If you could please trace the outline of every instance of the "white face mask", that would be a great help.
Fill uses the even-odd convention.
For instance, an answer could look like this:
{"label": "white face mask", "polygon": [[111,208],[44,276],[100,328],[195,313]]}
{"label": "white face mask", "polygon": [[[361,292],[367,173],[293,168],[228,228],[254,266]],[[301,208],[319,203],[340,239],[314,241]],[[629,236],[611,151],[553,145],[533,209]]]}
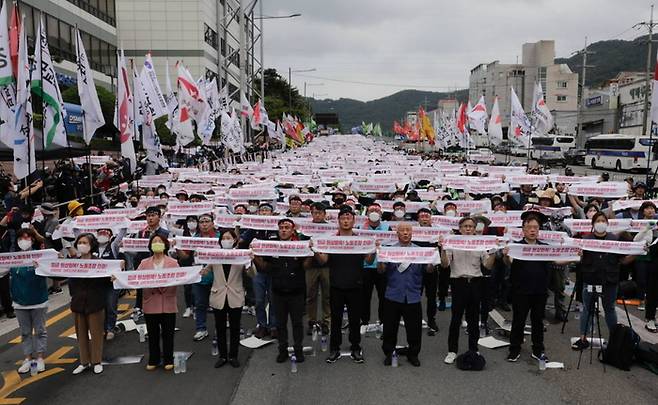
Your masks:
{"label": "white face mask", "polygon": [[79,244],[77,247],[77,249],[79,253],[84,255],[89,253],[90,251],[90,245],[84,244]]}
{"label": "white face mask", "polygon": [[197,222],[191,221],[186,223],[189,230],[193,231],[197,229]]}
{"label": "white face mask", "polygon": [[102,245],[107,244],[109,241],[109,237],[106,235],[99,235],[97,238],[98,243]]}
{"label": "white face mask", "polygon": [[485,227],[483,223],[479,222],[479,224],[478,222],[475,228],[476,232],[481,232],[483,231]]}
{"label": "white face mask", "polygon": [[401,210],[395,210],[394,212],[394,216],[399,219],[399,218],[403,218],[405,214],[405,212]]}
{"label": "white face mask", "polygon": [[29,239],[19,239],[17,242],[18,246],[22,251],[26,251],[31,249],[32,247],[32,241]]}
{"label": "white face mask", "polygon": [[256,213],[258,209],[258,207],[256,206],[248,206],[247,211],[250,213]]}
{"label": "white face mask", "polygon": [[455,217],[457,213],[456,212],[455,210],[449,210],[445,212],[445,215],[449,217]]}
{"label": "white face mask", "polygon": [[377,222],[381,219],[381,215],[377,212],[372,212],[368,214],[368,217],[369,221],[373,222]]}
{"label": "white face mask", "polygon": [[594,231],[598,233],[602,233],[606,232],[608,225],[606,222],[598,222],[594,224]]}
{"label": "white face mask", "polygon": [[225,249],[232,249],[234,244],[234,240],[232,239],[222,239],[220,242],[222,248]]}

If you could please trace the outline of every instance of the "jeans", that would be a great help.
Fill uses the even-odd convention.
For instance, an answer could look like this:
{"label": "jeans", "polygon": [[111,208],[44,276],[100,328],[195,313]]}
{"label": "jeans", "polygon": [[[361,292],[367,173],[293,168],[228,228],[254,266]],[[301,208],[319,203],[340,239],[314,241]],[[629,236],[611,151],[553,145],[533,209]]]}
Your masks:
{"label": "jeans", "polygon": [[[609,332],[617,325],[617,317],[615,307],[615,302],[617,295],[617,284],[613,285],[604,285],[600,296],[602,301],[605,314],[605,319]],[[588,286],[586,283],[583,287],[583,310],[580,319],[580,331],[581,335],[587,335],[591,313],[594,309],[594,303],[593,298],[595,295],[599,296],[599,295],[588,291]],[[597,314],[593,314],[593,316],[597,316]],[[596,289],[596,286],[591,287]]]}
{"label": "jeans", "polygon": [[547,298],[547,294],[514,294],[512,298],[512,308],[513,312],[512,327],[510,337],[510,342],[509,353],[519,353],[524,337],[525,324],[528,313],[530,313],[531,325],[532,350],[534,354],[538,355],[544,352],[544,329],[543,321],[545,306]]}
{"label": "jeans", "polygon": [[[272,300],[271,277],[268,275],[262,273],[258,273],[253,279],[253,287],[255,299],[256,315],[257,325],[269,329],[277,327],[274,304]],[[268,303],[270,304],[269,311],[269,322],[268,319],[268,312],[265,310]]]}
{"label": "jeans", "polygon": [[280,353],[287,353],[288,347],[288,330],[287,325],[289,316],[292,324],[293,340],[293,347],[296,354],[302,353],[304,333],[303,328],[303,316],[305,305],[305,294],[303,290],[295,294],[273,294],[273,301],[277,310],[278,332],[278,344]]}
{"label": "jeans", "polygon": [[400,303],[385,299],[384,302],[383,337],[382,350],[386,356],[391,355],[395,349],[397,343],[398,333],[401,317],[404,321],[408,347],[408,356],[413,357],[417,357],[421,349],[422,331],[422,307],[420,302],[411,304],[407,303]]}
{"label": "jeans", "polygon": [[106,332],[111,331],[115,328],[117,319],[118,309],[118,300],[121,290],[117,290],[110,288],[107,293],[106,299],[105,316],[105,328],[104,326]]}
{"label": "jeans", "polygon": [[470,279],[464,278],[451,278],[452,297],[451,320],[449,328],[448,345],[449,352],[458,353],[458,348],[459,336],[462,317],[465,316],[467,322],[468,340],[468,346],[470,351],[478,351],[479,328],[478,319],[483,282],[483,278],[479,277]]}
{"label": "jeans", "polygon": [[[149,354],[148,365],[159,365],[161,360],[166,365],[170,365],[174,364],[173,358],[174,348],[174,338],[176,317],[176,313],[161,313],[159,314],[145,314],[145,319],[147,328],[148,336]],[[160,337],[162,337],[162,352],[160,349]]]}
{"label": "jeans", "polygon": [[212,285],[204,285],[197,283],[193,285],[193,291],[195,306],[195,317],[196,331],[207,331],[207,311],[209,303],[209,296]]}
{"label": "jeans", "polygon": [[16,309],[15,312],[19,325],[21,336],[21,347],[26,358],[38,353],[45,354],[47,347],[47,342],[46,319],[47,307],[42,308],[30,309]]}
{"label": "jeans", "polygon": [[[218,341],[219,357],[222,358],[229,358],[233,359],[238,357],[238,352],[240,336],[240,321],[242,312],[242,308],[231,308],[228,306],[228,302],[225,302],[223,309],[214,308],[213,310],[215,317],[216,333]],[[227,317],[229,322],[229,337],[230,347],[227,343],[226,331]]]}

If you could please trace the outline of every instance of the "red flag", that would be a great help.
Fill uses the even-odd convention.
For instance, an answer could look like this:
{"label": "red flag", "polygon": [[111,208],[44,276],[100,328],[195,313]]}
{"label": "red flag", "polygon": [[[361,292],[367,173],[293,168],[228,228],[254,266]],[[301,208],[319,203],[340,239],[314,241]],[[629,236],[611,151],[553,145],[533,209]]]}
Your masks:
{"label": "red flag", "polygon": [[467,116],[466,113],[466,104],[462,103],[461,103],[458,111],[457,118],[457,128],[460,134],[462,134],[466,133]]}
{"label": "red flag", "polygon": [[395,134],[402,135],[404,134],[404,130],[397,121],[394,121],[393,126],[393,131]]}
{"label": "red flag", "polygon": [[18,7],[15,2],[11,15],[9,30],[9,37],[10,57],[14,78],[17,78],[18,66],[19,39],[20,25],[20,18],[18,12]]}

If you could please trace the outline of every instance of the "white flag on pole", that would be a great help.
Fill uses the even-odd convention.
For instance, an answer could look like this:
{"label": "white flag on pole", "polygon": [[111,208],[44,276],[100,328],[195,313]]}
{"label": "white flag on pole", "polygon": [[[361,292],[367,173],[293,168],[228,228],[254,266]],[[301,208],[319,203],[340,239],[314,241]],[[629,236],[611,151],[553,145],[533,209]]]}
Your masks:
{"label": "white flag on pole", "polygon": [[502,122],[499,109],[498,97],[496,97],[493,105],[490,119],[488,129],[489,139],[492,144],[499,145],[503,142]]}
{"label": "white flag on pole", "polygon": [[166,126],[169,130],[173,130],[174,126],[174,121],[179,111],[178,101],[173,90],[171,83],[169,69],[169,64],[167,59],[166,68],[166,98],[168,118]]}
{"label": "white flag on pole", "polygon": [[487,116],[486,104],[483,96],[482,95],[478,102],[468,113],[469,122],[471,127],[475,129],[478,133],[483,135],[486,134],[485,127]]}
{"label": "white flag on pole", "polygon": [[553,117],[544,100],[542,85],[537,81],[534,86],[533,99],[533,106],[532,115],[535,121],[534,128],[534,133],[541,135],[548,133],[553,127],[554,122]]}
{"label": "white flag on pole", "polygon": [[254,113],[253,109],[248,100],[243,90],[240,92],[241,108],[241,114],[246,117],[252,117],[253,113]]}
{"label": "white flag on pole", "polygon": [[[162,151],[160,140],[155,128],[154,117],[151,112],[153,110],[149,108],[145,108],[145,112],[144,121],[142,127],[142,144],[147,154],[146,158],[164,168],[169,167]],[[139,93],[139,97],[143,100],[149,100],[147,86],[144,80],[150,80],[142,74],[136,82],[135,94]]]}
{"label": "white flag on pole", "polygon": [[652,82],[652,87],[653,85],[651,96],[651,131],[654,132],[654,137],[658,130],[658,63],[655,68],[654,74]]}
{"label": "white flag on pole", "polygon": [[77,77],[77,83],[81,106],[83,113],[83,134],[86,144],[89,145],[94,134],[98,128],[102,127],[105,123],[93,78],[93,74],[90,68],[86,53],[81,39],[79,30],[76,30]]}
{"label": "white flag on pole", "polygon": [[14,160],[14,174],[19,179],[24,178],[36,170],[35,144],[32,116],[32,103],[30,87],[30,77],[32,69],[28,57],[28,45],[25,31],[24,16],[20,28],[19,50],[17,68],[17,102],[14,132],[13,152]]}
{"label": "white flag on pole", "polygon": [[530,122],[523,109],[522,105],[515,92],[513,87],[511,87],[511,102],[510,133],[507,138],[518,144],[529,147],[530,137]]}
{"label": "white flag on pole", "polygon": [[142,85],[144,91],[141,97],[144,103],[150,110],[153,119],[156,119],[168,114],[167,104],[159,84],[150,53],[145,54],[144,64],[140,74],[141,85]]}
{"label": "white flag on pole", "polygon": [[121,152],[123,157],[129,160],[131,173],[134,173],[136,169],[136,157],[133,142],[133,101],[130,88],[128,71],[126,65],[123,49],[117,59],[118,67],[117,108],[116,117],[117,127],[120,132],[120,136]]}
{"label": "white flag on pole", "polygon": [[44,150],[49,148],[53,144],[65,147],[68,146],[66,131],[64,125],[64,119],[66,115],[54,67],[49,50],[47,37],[42,18],[40,18],[39,25],[36,37],[38,39],[35,48],[34,62],[35,70],[32,77],[31,86],[33,92],[42,98],[44,107],[43,112],[43,126]]}
{"label": "white flag on pole", "polygon": [[16,103],[16,87],[13,75],[12,66],[10,59],[9,49],[7,9],[9,2],[5,1],[0,10],[0,142],[12,149],[14,141],[14,127]]}

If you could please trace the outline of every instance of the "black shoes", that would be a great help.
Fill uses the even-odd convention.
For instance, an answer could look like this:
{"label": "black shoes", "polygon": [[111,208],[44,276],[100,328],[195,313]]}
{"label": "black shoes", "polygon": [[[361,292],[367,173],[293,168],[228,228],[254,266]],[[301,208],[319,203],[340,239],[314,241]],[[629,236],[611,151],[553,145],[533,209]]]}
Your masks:
{"label": "black shoes", "polygon": [[392,364],[392,357],[391,355],[387,355],[385,358],[384,363],[385,366],[391,366]]}
{"label": "black shoes", "polygon": [[297,364],[298,363],[303,363],[305,360],[305,356],[303,352],[296,352],[295,355]]}
{"label": "black shoes", "polygon": [[214,367],[216,368],[220,368],[224,366],[227,362],[227,359],[225,358],[219,358],[215,364]]}
{"label": "black shoes", "polygon": [[329,328],[328,324],[323,322],[321,325],[321,328],[322,334],[326,336],[329,335]]}
{"label": "black shoes", "polygon": [[444,299],[439,300],[438,311],[440,311],[442,312],[446,310],[446,304]]}
{"label": "black shoes", "polygon": [[362,351],[360,350],[352,350],[350,356],[355,363],[364,363],[365,360],[362,354]]}
{"label": "black shoes", "polygon": [[336,362],[341,356],[341,354],[339,350],[335,350],[337,351],[332,351],[328,357],[327,356],[326,362],[331,364]]}
{"label": "black shoes", "polygon": [[431,319],[427,321],[428,329],[428,336],[434,336],[439,330],[438,326],[436,323],[435,319]]}
{"label": "black shoes", "polygon": [[278,363],[282,363],[288,360],[288,356],[289,357],[287,352],[279,352],[279,353],[276,358],[276,362]]}
{"label": "black shoes", "polygon": [[415,367],[420,367],[420,362],[417,356],[408,356],[407,359],[409,363]]}
{"label": "black shoes", "polygon": [[520,357],[520,353],[518,352],[509,352],[507,359],[508,362],[514,362],[518,361]]}
{"label": "black shoes", "polygon": [[232,358],[230,359],[229,360],[229,364],[234,368],[238,368],[240,367],[240,363],[238,359],[236,358]]}

